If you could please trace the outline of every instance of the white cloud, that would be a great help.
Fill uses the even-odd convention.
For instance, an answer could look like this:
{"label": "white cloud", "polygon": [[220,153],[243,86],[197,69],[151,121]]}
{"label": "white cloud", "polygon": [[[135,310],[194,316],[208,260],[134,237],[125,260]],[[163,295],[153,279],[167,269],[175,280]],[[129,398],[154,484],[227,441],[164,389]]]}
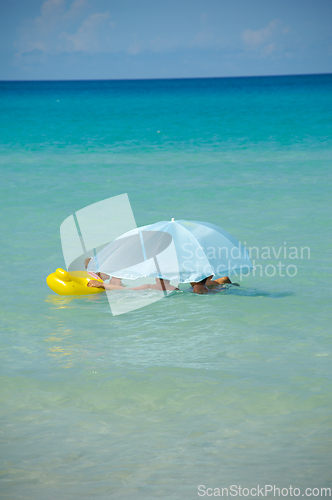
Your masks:
{"label": "white cloud", "polygon": [[37,17],[35,21],[37,23],[43,22],[43,20],[47,20],[54,19],[62,14],[64,10],[64,6],[65,6],[64,0],[49,0],[45,1],[41,8],[41,16]]}
{"label": "white cloud", "polygon": [[211,27],[210,18],[207,13],[202,13],[196,18],[195,27],[198,23],[199,30],[192,30],[177,32],[172,31],[172,36],[170,30],[159,35],[149,37],[149,31],[145,37],[141,32],[139,37],[136,31],[131,35],[132,41],[126,49],[127,53],[134,55],[144,52],[162,53],[185,49],[197,49],[220,48],[225,46],[226,40],[219,36],[215,36]]}
{"label": "white cloud", "polygon": [[287,49],[288,41],[291,30],[289,26],[284,26],[280,20],[275,19],[262,29],[256,30],[247,29],[242,34],[242,39],[246,53],[251,52],[253,57],[265,58],[273,55],[274,58],[285,56]]}
{"label": "white cloud", "polygon": [[88,14],[89,6],[86,0],[74,0],[67,8],[65,0],[47,0],[42,5],[40,15],[34,19],[26,21],[20,29],[19,36],[15,43],[17,50],[16,57],[21,57],[34,51],[40,51],[45,54],[54,54],[66,52],[87,52],[91,53],[98,52],[112,52],[111,31],[114,25],[111,21],[111,17],[109,12],[97,13]]}
{"label": "white cloud", "polygon": [[69,20],[72,19],[76,19],[76,17],[82,13],[84,14],[85,11],[88,6],[88,4],[86,0],[75,0],[71,5],[69,9],[64,13],[64,17]]}
{"label": "white cloud", "polygon": [[59,33],[59,40],[64,41],[64,51],[69,52],[87,52],[91,53],[98,52],[109,52],[112,48],[110,33],[112,25],[110,22],[110,15],[107,11],[106,13],[101,13],[93,14],[84,20],[76,32],[72,34],[65,32]]}
{"label": "white cloud", "polygon": [[275,19],[268,24],[265,28],[258,30],[254,30],[248,29],[243,32],[242,38],[247,48],[255,48],[269,41],[272,37],[276,31],[278,21]]}

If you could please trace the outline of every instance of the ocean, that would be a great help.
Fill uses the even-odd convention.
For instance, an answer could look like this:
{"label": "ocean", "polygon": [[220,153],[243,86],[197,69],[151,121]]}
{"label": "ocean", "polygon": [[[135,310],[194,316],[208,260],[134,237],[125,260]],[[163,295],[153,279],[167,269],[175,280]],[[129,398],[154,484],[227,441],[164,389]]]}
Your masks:
{"label": "ocean", "polygon": [[[253,498],[257,496],[312,496],[325,499],[326,488],[332,488],[331,469],[332,404],[331,251],[332,75],[129,81],[0,82],[0,130],[2,270],[1,285],[1,453],[0,495],[2,499],[84,499],[186,500],[217,495]],[[113,317],[105,294],[75,298],[58,296],[47,287],[46,276],[64,265],[59,230],[62,220],[83,207],[127,192],[138,226],[173,218],[209,222],[224,228],[248,248],[255,268],[248,277],[230,277],[242,285],[202,297],[183,290],[135,311]]]}

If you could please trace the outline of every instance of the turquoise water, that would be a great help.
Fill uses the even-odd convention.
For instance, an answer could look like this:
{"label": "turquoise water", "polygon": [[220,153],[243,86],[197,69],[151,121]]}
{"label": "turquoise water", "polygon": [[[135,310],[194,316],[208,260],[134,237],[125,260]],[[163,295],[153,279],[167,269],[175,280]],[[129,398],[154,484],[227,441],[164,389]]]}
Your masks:
{"label": "turquoise water", "polygon": [[[313,76],[193,80],[64,82],[0,82],[0,126],[2,270],[1,285],[1,499],[196,499],[199,485],[216,488],[238,485],[249,488],[267,484],[282,488],[331,487],[331,353],[331,241],[332,75]],[[251,249],[256,271],[240,281],[242,287],[203,297],[183,291],[131,313],[113,317],[105,295],[70,299],[54,295],[45,283],[46,276],[64,264],[59,233],[60,223],[71,214],[92,203],[127,192],[138,226],[169,219],[203,220],[219,225]]]}

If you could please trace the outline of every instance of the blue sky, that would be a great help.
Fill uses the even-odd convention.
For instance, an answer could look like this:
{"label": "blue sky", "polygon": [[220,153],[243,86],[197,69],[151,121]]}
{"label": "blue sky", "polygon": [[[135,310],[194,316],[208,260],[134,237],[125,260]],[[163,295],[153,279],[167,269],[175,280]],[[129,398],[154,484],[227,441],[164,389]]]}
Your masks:
{"label": "blue sky", "polygon": [[100,79],[210,77],[322,73],[332,73],[332,0],[113,0],[0,0],[0,80]]}

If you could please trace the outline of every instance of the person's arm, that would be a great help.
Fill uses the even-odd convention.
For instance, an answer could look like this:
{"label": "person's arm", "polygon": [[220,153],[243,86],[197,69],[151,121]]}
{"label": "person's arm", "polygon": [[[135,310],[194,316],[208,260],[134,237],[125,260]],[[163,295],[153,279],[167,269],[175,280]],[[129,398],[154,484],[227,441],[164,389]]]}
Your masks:
{"label": "person's arm", "polygon": [[111,290],[124,289],[125,287],[100,282],[96,280],[90,280],[87,284],[88,287],[102,288],[107,291],[107,290]]}
{"label": "person's arm", "polygon": [[[132,290],[142,290],[151,289],[155,289],[157,288],[156,284],[145,284],[135,287],[129,288]],[[159,287],[158,288],[159,290]]]}
{"label": "person's arm", "polygon": [[129,288],[132,290],[140,290],[153,289],[165,291],[166,290],[171,291],[176,290],[180,290],[172,285],[168,285],[170,284],[165,285],[165,288],[162,287],[162,285],[156,284],[144,284],[137,287]]}

